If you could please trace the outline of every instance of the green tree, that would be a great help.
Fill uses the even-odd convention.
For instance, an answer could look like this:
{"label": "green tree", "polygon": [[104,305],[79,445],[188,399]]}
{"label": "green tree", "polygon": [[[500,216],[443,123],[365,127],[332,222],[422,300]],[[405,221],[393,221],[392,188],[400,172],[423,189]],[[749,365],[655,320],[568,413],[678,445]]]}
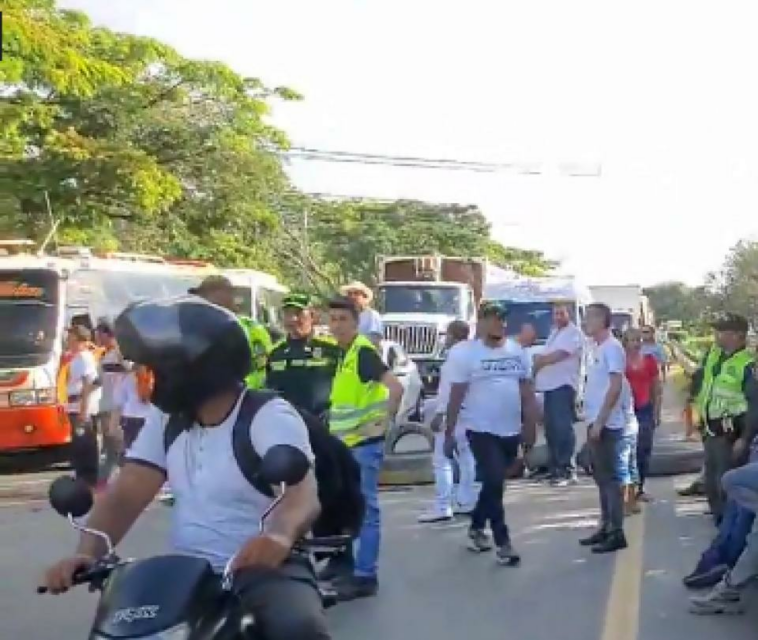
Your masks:
{"label": "green tree", "polygon": [[467,257],[484,257],[501,267],[512,267],[518,272],[541,276],[555,266],[539,252],[505,247],[490,237],[490,224],[476,206],[442,205],[411,201],[383,202],[357,200],[330,202],[292,195],[281,207],[286,221],[278,248],[280,258],[287,266],[286,271],[293,283],[327,294],[348,280],[359,279],[372,285],[376,279],[377,258],[382,255],[415,255],[436,254]]}
{"label": "green tree", "polygon": [[726,258],[723,268],[712,280],[716,295],[718,297],[721,309],[739,313],[746,317],[754,330],[758,330],[758,242],[744,240],[740,242],[732,248]]}
{"label": "green tree", "polygon": [[265,122],[271,97],[297,98],[287,89],[270,90],[255,79],[241,77],[221,63],[188,61],[169,47],[148,38],[119,34],[93,27],[82,13],[57,10],[51,0],[10,0],[5,3],[6,25],[4,61],[0,69],[0,189],[4,228],[40,239],[50,229],[44,196],[48,193],[64,240],[80,240],[100,246],[212,258],[230,264],[264,265],[271,258],[266,239],[273,237],[279,220],[270,203],[290,188],[276,151],[287,144],[283,134]]}

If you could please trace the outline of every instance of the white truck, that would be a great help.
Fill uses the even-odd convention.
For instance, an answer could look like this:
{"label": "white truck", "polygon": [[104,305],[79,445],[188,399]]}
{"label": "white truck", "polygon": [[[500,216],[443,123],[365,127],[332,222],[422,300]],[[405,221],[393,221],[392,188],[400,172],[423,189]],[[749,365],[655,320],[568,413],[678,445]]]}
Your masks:
{"label": "white truck", "polygon": [[[509,277],[491,278],[484,290],[484,300],[497,302],[504,306],[507,312],[508,335],[516,336],[526,322],[534,327],[536,334],[536,343],[527,349],[532,357],[543,352],[553,326],[553,309],[559,304],[568,308],[574,322],[578,326],[582,326],[587,306],[593,301],[590,289],[574,278],[569,276],[526,277],[511,274]],[[588,343],[583,352],[580,368],[579,385],[577,392],[577,406],[582,406],[585,382],[585,375],[591,351]]]}
{"label": "white truck", "polygon": [[488,269],[486,260],[479,258],[466,258],[429,255],[425,256],[381,256],[378,261],[377,309],[382,317],[386,339],[399,343],[408,355],[418,366],[427,395],[435,394],[438,381],[439,369],[444,357],[444,345],[447,325],[454,320],[465,320],[473,329],[476,319],[477,305],[481,298]]}
{"label": "white truck", "polygon": [[603,303],[609,306],[612,312],[612,327],[615,331],[623,333],[627,328],[638,327],[647,324],[653,324],[653,315],[647,298],[644,294],[641,285],[627,285],[591,286],[590,290],[594,301]]}

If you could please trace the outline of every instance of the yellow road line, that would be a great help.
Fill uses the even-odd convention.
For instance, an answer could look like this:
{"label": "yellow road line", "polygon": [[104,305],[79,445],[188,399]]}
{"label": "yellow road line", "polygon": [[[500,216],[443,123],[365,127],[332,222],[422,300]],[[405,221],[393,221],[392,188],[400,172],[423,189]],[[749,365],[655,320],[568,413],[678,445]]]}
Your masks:
{"label": "yellow road line", "polygon": [[610,593],[607,603],[601,640],[638,640],[638,634],[641,599],[641,586],[643,570],[644,552],[643,542],[645,526],[645,513],[626,519],[625,527],[629,548],[617,554]]}

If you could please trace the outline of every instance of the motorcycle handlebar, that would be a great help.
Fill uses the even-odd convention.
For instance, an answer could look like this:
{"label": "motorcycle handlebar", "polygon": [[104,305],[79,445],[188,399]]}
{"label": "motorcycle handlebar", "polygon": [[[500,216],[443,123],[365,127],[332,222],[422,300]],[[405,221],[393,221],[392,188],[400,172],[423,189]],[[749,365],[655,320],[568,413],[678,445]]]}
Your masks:
{"label": "motorcycle handlebar", "polygon": [[[94,582],[107,576],[113,570],[113,566],[109,565],[97,565],[97,564],[91,567],[77,570],[72,577],[72,586],[77,586]],[[47,587],[43,586],[37,586],[37,594],[44,594],[49,591]]]}

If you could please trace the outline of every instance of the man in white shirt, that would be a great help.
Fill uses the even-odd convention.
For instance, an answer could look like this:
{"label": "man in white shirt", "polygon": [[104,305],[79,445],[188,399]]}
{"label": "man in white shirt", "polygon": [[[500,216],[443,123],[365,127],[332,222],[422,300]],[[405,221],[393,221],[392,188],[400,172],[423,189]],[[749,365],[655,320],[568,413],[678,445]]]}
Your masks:
{"label": "man in white shirt", "polygon": [[[435,503],[432,510],[419,516],[418,521],[424,523],[433,523],[451,520],[454,514],[469,514],[473,511],[477,496],[475,488],[476,472],[476,465],[464,430],[459,428],[456,434],[456,458],[459,470],[459,483],[454,497],[454,477],[452,459],[445,454],[444,447],[445,441],[444,420],[450,393],[450,365],[447,361],[441,366],[439,387],[432,411],[431,427],[434,432],[434,442],[433,463],[435,482]],[[449,360],[454,352],[468,348],[472,343],[468,342],[470,331],[469,325],[465,321],[455,320],[448,325],[446,332],[446,347]]]}
{"label": "man in white shirt", "polygon": [[512,566],[519,564],[521,558],[512,546],[503,508],[503,493],[507,470],[518,457],[520,444],[529,445],[534,443],[537,406],[531,379],[531,362],[525,350],[515,341],[508,339],[506,335],[505,309],[496,304],[485,303],[479,311],[478,328],[480,337],[465,348],[454,350],[448,360],[451,387],[446,420],[446,451],[454,449],[456,431],[459,425],[466,430],[482,481],[482,486],[472,518],[469,534],[469,550],[482,553],[493,548],[484,527],[489,523],[497,550],[497,563]]}
{"label": "man in white shirt", "polygon": [[104,351],[98,363],[98,374],[101,385],[100,389],[101,395],[98,418],[98,423],[102,431],[102,444],[105,462],[100,471],[101,480],[107,481],[119,461],[121,450],[121,439],[118,432],[111,429],[113,422],[111,415],[116,409],[114,402],[117,388],[127,373],[127,369],[115,339],[115,334],[111,323],[105,319],[100,319],[95,329],[96,344]]}
{"label": "man in white shirt", "polygon": [[384,336],[384,329],[380,314],[375,310],[370,307],[373,300],[373,291],[360,281],[355,281],[341,288],[341,294],[350,298],[358,308],[360,313],[359,318],[359,333],[369,339],[381,351],[381,342]]}
{"label": "man in white shirt", "polygon": [[594,478],[598,487],[601,511],[600,527],[594,534],[580,541],[581,546],[591,546],[594,553],[607,553],[626,548],[627,544],[623,530],[624,513],[621,480],[620,460],[624,447],[624,436],[635,419],[631,389],[625,377],[626,357],[622,344],[611,334],[611,309],[605,304],[593,303],[587,307],[586,321],[587,333],[596,343],[585,389],[585,413],[589,422],[588,435]]}
{"label": "man in white shirt", "polygon": [[72,356],[69,366],[66,388],[67,392],[67,412],[72,431],[71,458],[76,477],[81,479],[93,488],[97,486],[99,467],[99,449],[94,420],[99,410],[100,392],[98,386],[98,369],[95,357],[89,347],[91,343],[91,333],[85,326],[75,325],[68,330],[67,339],[67,346]]}
{"label": "man in white shirt", "polygon": [[[249,428],[250,443],[259,458],[277,444],[297,448],[313,463],[314,459],[306,426],[294,407],[280,399],[256,400],[255,392],[246,392],[244,382],[253,363],[247,335],[234,314],[193,296],[155,303],[147,302],[132,306],[116,321],[117,336],[126,358],[145,360],[155,375],[152,409],[118,477],[94,506],[87,520],[88,526],[107,534],[117,545],[149,505],[168,477],[177,499],[172,518],[171,541],[174,552],[206,559],[216,574],[221,574],[230,560],[235,590],[247,612],[265,628],[267,640],[328,640],[330,636],[310,559],[292,551],[293,545],[308,532],[320,509],[313,467],[299,484],[291,487],[260,530],[261,515],[271,506],[275,494],[273,488],[253,483],[243,471],[233,445],[233,433]],[[83,533],[76,554],[55,564],[46,572],[44,583],[52,593],[62,593],[71,587],[74,573],[92,566],[107,550],[100,538]],[[188,416],[193,423],[167,444],[165,433],[167,414]]]}
{"label": "man in white shirt", "polygon": [[536,390],[544,394],[544,415],[545,435],[548,447],[551,482],[554,486],[565,486],[576,481],[573,459],[576,445],[576,438],[574,430],[576,393],[579,383],[580,368],[584,342],[584,337],[581,331],[571,320],[570,311],[566,305],[556,304],[553,310],[554,327],[547,341],[544,352],[534,358],[534,370]]}

